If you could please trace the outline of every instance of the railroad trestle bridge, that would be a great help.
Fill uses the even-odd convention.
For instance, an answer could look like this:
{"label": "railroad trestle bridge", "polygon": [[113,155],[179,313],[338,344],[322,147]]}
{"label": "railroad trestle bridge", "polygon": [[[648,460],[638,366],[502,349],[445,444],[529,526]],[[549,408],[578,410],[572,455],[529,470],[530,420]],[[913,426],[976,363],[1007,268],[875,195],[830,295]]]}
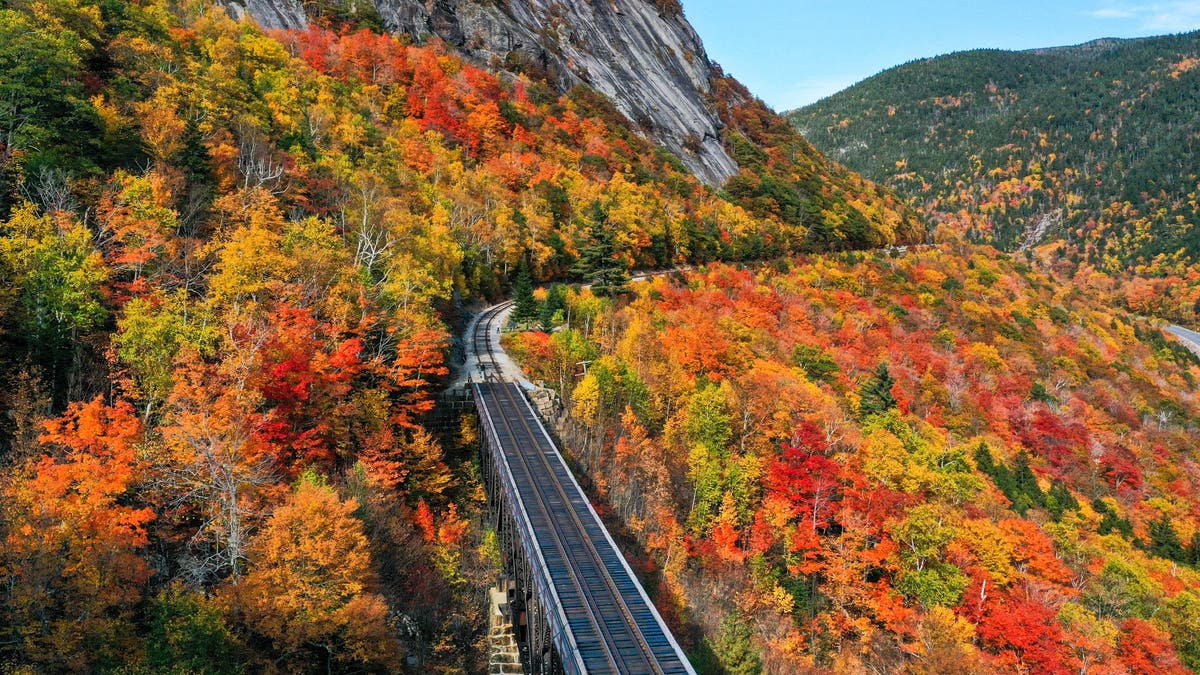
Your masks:
{"label": "railroad trestle bridge", "polygon": [[533,673],[628,673],[695,674],[691,665],[599,518],[519,384],[507,380],[494,352],[499,350],[496,326],[503,307],[490,309],[476,323],[471,342],[481,380],[468,383],[479,419],[482,475],[488,498],[489,516],[495,528],[504,562],[508,610],[527,671]]}

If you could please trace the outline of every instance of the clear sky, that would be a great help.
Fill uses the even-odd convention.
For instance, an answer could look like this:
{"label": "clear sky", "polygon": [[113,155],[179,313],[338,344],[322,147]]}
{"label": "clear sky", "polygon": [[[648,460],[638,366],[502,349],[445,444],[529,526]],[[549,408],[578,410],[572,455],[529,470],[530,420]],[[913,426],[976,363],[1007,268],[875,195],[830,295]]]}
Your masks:
{"label": "clear sky", "polygon": [[816,101],[880,71],[914,59],[974,48],[1024,49],[1076,44],[1103,37],[1133,37],[1177,33],[1200,29],[1200,0],[886,0],[877,2],[861,0],[682,0],[685,14],[704,40],[709,56],[779,112]]}

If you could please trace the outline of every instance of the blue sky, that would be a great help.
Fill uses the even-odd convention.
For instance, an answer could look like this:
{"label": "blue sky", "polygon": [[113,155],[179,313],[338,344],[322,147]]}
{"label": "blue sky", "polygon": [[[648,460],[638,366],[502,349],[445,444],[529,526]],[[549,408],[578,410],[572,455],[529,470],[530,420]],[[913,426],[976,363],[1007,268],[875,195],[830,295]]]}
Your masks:
{"label": "blue sky", "polygon": [[914,59],[974,48],[1024,49],[1075,44],[1103,37],[1134,37],[1200,30],[1200,0],[872,0],[682,0],[685,14],[704,40],[709,56],[779,112],[810,103],[880,71]]}

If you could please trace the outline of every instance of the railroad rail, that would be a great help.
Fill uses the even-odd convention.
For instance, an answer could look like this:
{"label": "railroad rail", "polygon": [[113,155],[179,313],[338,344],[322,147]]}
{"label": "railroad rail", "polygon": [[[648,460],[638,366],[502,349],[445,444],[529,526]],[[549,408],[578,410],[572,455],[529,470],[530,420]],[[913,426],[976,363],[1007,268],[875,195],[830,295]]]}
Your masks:
{"label": "railroad rail", "polygon": [[551,437],[518,386],[505,380],[495,358],[493,338],[504,306],[496,306],[480,317],[472,341],[482,382],[473,382],[472,389],[481,425],[482,464],[490,512],[495,520],[510,586],[509,603],[525,663],[530,672],[685,674],[695,672],[571,473]]}
{"label": "railroad rail", "polygon": [[503,312],[514,302],[508,301],[492,306],[483,312],[476,323],[474,332],[471,339],[476,361],[477,373],[471,373],[473,377],[477,375],[480,381],[497,380],[503,376],[503,372],[496,360],[494,351],[495,347],[491,339],[491,334],[498,334],[501,329],[499,319]]}

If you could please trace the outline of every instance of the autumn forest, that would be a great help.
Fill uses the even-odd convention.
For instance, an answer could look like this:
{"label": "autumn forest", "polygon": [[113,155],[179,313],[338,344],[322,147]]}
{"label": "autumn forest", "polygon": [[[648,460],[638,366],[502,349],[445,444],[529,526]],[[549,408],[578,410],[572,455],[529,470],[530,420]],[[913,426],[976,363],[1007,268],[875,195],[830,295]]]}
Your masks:
{"label": "autumn forest", "polygon": [[[307,2],[308,29],[268,30],[207,0],[15,0],[0,9],[0,673],[483,672],[487,664],[486,591],[502,565],[479,473],[477,423],[469,413],[446,422],[438,396],[462,361],[461,330],[479,309],[516,295],[519,320],[503,338],[506,349],[559,406],[555,426],[572,468],[699,673],[1186,673],[1200,669],[1200,468],[1193,454],[1200,417],[1200,359],[1160,330],[1160,318],[1184,321],[1200,282],[1187,262],[1142,245],[1136,277],[1096,244],[1002,252],[977,228],[999,209],[964,198],[943,211],[874,183],[824,155],[734,79],[715,71],[708,94],[736,172],[720,186],[706,185],[594,87],[560,87],[533,63],[476,63],[436,36],[419,41],[382,31],[379,14],[339,3]],[[660,270],[647,281],[628,281],[635,270]]]}

